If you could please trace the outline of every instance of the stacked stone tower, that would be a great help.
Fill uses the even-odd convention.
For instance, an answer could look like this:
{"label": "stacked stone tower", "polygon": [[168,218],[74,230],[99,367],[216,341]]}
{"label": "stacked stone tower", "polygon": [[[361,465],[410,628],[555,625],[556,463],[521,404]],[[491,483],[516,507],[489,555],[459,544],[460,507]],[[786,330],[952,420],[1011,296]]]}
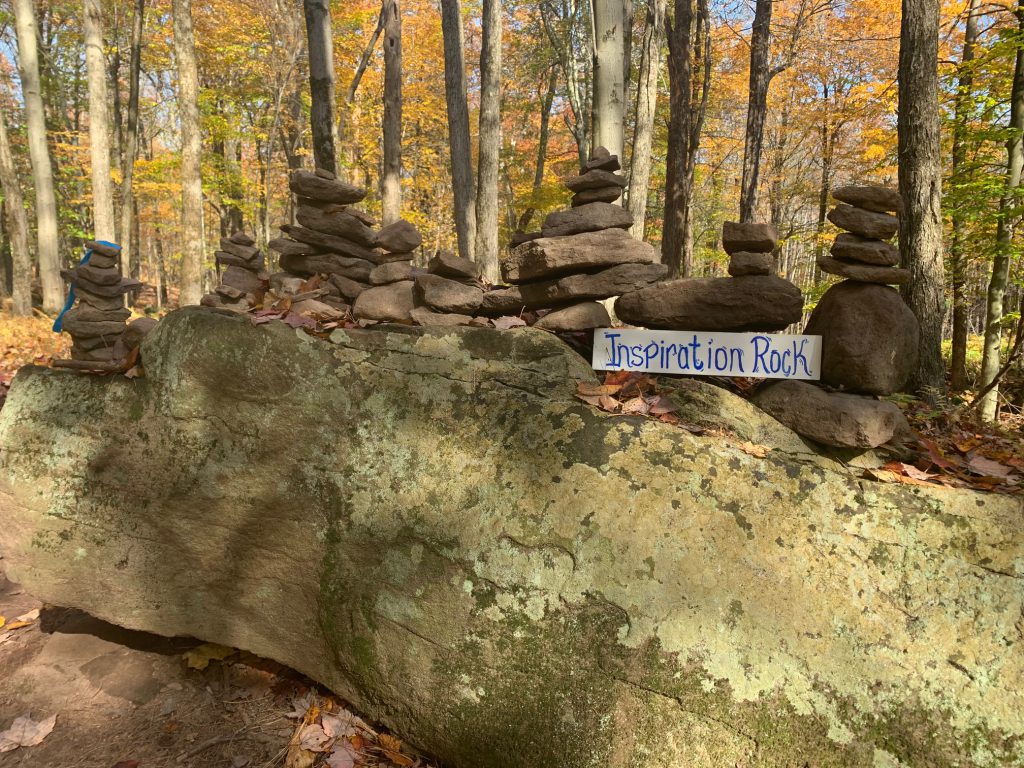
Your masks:
{"label": "stacked stone tower", "polygon": [[215,253],[216,262],[221,271],[221,281],[211,294],[202,297],[200,304],[204,306],[223,308],[242,313],[249,311],[257,302],[257,295],[266,290],[269,277],[265,270],[265,258],[252,237],[243,232],[237,232],[226,238],[220,238],[221,249]]}

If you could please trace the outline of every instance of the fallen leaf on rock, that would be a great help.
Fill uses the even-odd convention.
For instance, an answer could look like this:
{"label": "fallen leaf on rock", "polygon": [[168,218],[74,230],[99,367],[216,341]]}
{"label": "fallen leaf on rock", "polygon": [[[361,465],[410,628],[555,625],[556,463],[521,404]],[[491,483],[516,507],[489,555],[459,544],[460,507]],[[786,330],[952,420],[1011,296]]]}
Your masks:
{"label": "fallen leaf on rock", "polygon": [[189,668],[200,670],[206,669],[212,660],[222,660],[235,653],[235,649],[213,643],[206,643],[183,654]]}
{"label": "fallen leaf on rock", "polygon": [[305,328],[316,328],[316,321],[309,317],[293,312],[289,311],[282,319],[289,327],[296,328],[304,327]]}
{"label": "fallen leaf on rock", "polygon": [[356,760],[359,756],[358,752],[347,742],[343,742],[335,747],[334,751],[327,757],[325,765],[329,768],[353,768],[356,764]]}
{"label": "fallen leaf on rock", "polygon": [[678,407],[669,400],[661,395],[656,395],[650,403],[650,414],[657,416],[671,413],[677,411]]}
{"label": "fallen leaf on rock", "polygon": [[505,316],[495,319],[493,322],[495,328],[501,330],[506,330],[518,327],[525,327],[527,324],[522,318],[513,316]]}
{"label": "fallen leaf on rock", "polygon": [[5,616],[4,618],[1,614],[0,617],[0,628],[1,628],[5,625],[6,621]]}
{"label": "fallen leaf on rock", "polygon": [[128,760],[126,761],[121,761],[114,765],[113,768],[139,768],[141,762],[134,760]]}
{"label": "fallen leaf on rock", "polygon": [[330,738],[322,727],[316,723],[303,726],[299,735],[299,745],[302,749],[314,752],[320,752],[325,751],[325,746],[330,740]]}
{"label": "fallen leaf on rock", "polygon": [[749,455],[760,458],[765,458],[771,449],[770,447],[755,444],[749,441],[745,441],[737,446],[741,451]]}
{"label": "fallen leaf on rock", "polygon": [[980,455],[974,455],[968,458],[967,464],[969,469],[976,474],[989,477],[1006,478],[1014,472],[1013,468]]}
{"label": "fallen leaf on rock", "polygon": [[642,397],[638,396],[624,402],[623,401],[621,411],[623,414],[640,415],[645,415],[649,412],[650,407],[646,400]]}
{"label": "fallen leaf on rock", "polygon": [[324,714],[321,719],[322,728],[329,738],[334,739],[346,737],[356,734],[356,724],[357,718],[345,710],[338,715]]}
{"label": "fallen leaf on rock", "polygon": [[35,721],[28,715],[17,718],[7,730],[0,733],[0,753],[12,751],[20,747],[29,747],[39,745],[55,728],[56,713],[48,718],[40,721]]}
{"label": "fallen leaf on rock", "polygon": [[620,402],[611,397],[606,395],[603,395],[598,398],[598,406],[604,410],[611,412],[616,412],[620,406]]}
{"label": "fallen leaf on rock", "polygon": [[621,385],[598,384],[580,381],[577,387],[577,394],[583,397],[599,397],[602,395],[613,395],[617,393],[622,389]]}
{"label": "fallen leaf on rock", "polygon": [[5,631],[9,632],[30,626],[38,619],[40,613],[39,609],[35,609],[18,617],[4,626]]}
{"label": "fallen leaf on rock", "polygon": [[298,745],[292,745],[288,751],[284,765],[285,768],[312,768],[315,763],[317,753],[301,749]]}

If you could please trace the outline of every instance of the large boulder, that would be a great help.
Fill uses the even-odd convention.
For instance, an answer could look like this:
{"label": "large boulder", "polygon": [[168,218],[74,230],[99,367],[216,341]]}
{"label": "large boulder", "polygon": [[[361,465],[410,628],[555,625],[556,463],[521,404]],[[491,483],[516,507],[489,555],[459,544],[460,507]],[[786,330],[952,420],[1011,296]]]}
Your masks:
{"label": "large boulder", "polygon": [[896,290],[886,286],[853,281],[844,281],[828,289],[819,301],[811,315],[804,332],[809,335],[822,335],[821,380],[827,384],[856,392],[880,395],[890,394],[901,390],[916,367],[919,353],[919,322]]}
{"label": "large boulder", "polygon": [[826,457],[770,445],[757,450],[717,432],[704,436],[651,419],[604,414],[575,398],[577,380],[597,383],[586,363],[556,338],[537,329],[337,329],[329,342],[273,322],[254,327],[246,318],[192,309],[169,314],[142,343],[145,378],[101,378],[34,367],[18,373],[0,417],[0,545],[11,576],[44,601],[80,608],[122,625],[236,646],[296,667],[453,768],[790,766],[1024,766],[1024,661],[1020,625],[1024,598],[1024,520],[1020,498],[867,482]]}

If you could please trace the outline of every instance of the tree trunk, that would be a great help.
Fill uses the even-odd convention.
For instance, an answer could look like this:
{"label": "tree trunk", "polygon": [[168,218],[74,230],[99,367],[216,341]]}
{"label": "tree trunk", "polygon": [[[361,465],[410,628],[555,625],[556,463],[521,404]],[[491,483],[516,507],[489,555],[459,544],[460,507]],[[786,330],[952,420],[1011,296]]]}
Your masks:
{"label": "tree trunk", "polygon": [[[668,153],[666,158],[665,215],[662,244],[662,262],[669,267],[670,276],[689,276],[692,271],[693,240],[692,235],[692,204],[695,164],[706,107],[711,74],[711,58],[710,17],[707,0],[697,0],[696,19],[692,0],[675,0],[674,22],[667,25],[669,50],[670,109]],[[703,72],[700,82],[693,77],[695,68]]]}
{"label": "tree trunk", "polygon": [[742,222],[753,222],[756,216],[759,173],[767,105],[767,96],[770,79],[769,60],[771,34],[772,0],[756,0],[751,40],[748,106],[745,135],[740,206],[740,218]]}
{"label": "tree trunk", "polygon": [[623,0],[592,0],[592,14],[594,29],[594,47],[593,62],[594,80],[592,105],[593,144],[595,148],[602,146],[618,157],[623,158],[624,68],[624,9]]}
{"label": "tree trunk", "polygon": [[124,145],[121,223],[122,249],[120,253],[122,273],[137,280],[140,276],[139,241],[134,235],[136,230],[134,186],[134,165],[138,154],[139,132],[139,99],[141,64],[141,52],[146,0],[136,0],[132,25],[129,70],[129,95],[127,111],[127,123]]}
{"label": "tree trunk", "polygon": [[[1024,2],[1019,2],[1015,10],[1018,23],[1017,52],[1011,94],[1009,136],[1007,143],[1007,168],[1004,192],[1000,202],[996,248],[987,293],[982,365],[979,388],[985,388],[993,382],[1001,366],[1000,354],[1002,335],[1002,324],[1006,311],[1005,303],[1013,246],[1014,231],[1019,220],[1017,193],[1024,169],[1024,39]],[[981,401],[979,411],[985,421],[995,421],[998,417],[998,385],[990,388]]]}
{"label": "tree trunk", "polygon": [[11,249],[12,311],[15,316],[30,316],[32,312],[31,281],[32,265],[28,242],[28,234],[29,226],[22,193],[8,138],[4,111],[0,109],[0,187],[2,187]]}
{"label": "tree trunk", "polygon": [[[967,387],[966,355],[968,328],[968,298],[966,288],[966,268],[967,260],[964,253],[965,245],[966,217],[958,205],[951,213],[951,241],[949,250],[950,276],[952,283],[953,305],[950,389],[955,392],[963,391]],[[971,0],[966,22],[961,61],[958,71],[956,97],[954,103],[954,122],[952,144],[951,178],[954,184],[958,182],[958,176],[965,171],[968,148],[968,121],[972,99],[974,50],[978,35],[978,13],[980,0]]]}
{"label": "tree trunk", "polygon": [[460,0],[441,0],[441,16],[444,50],[445,90],[449,135],[450,160],[455,209],[454,213],[459,255],[469,259],[473,259],[476,235],[475,192],[471,156],[471,148],[464,59],[463,30]]}
{"label": "tree trunk", "polygon": [[401,188],[400,184],[401,164],[402,98],[401,82],[402,78],[402,27],[401,12],[398,0],[385,0],[386,12],[384,47],[385,72],[384,77],[383,144],[383,170],[381,178],[382,216],[384,226],[399,220],[401,213]]}
{"label": "tree trunk", "polygon": [[475,258],[480,265],[484,278],[492,283],[498,282],[498,189],[501,140],[501,0],[484,0],[481,60],[481,101],[479,117],[479,138]]}
{"label": "tree trunk", "polygon": [[337,172],[334,125],[335,83],[331,23],[328,0],[303,0],[303,5],[307,31],[311,102],[311,122],[315,166],[333,173]]}
{"label": "tree trunk", "polygon": [[[540,125],[533,186],[533,191],[535,195],[543,184],[545,170],[547,149],[550,136],[550,121],[551,111],[557,87],[557,68],[552,67],[549,73],[547,89],[541,97],[540,108]],[[525,232],[536,212],[532,202],[519,218],[516,229],[521,232]]]}
{"label": "tree trunk", "polygon": [[645,221],[651,166],[651,151],[653,138],[662,45],[664,38],[665,13],[667,0],[649,0],[637,86],[636,103],[636,120],[632,146],[627,204],[634,221],[629,231],[635,239],[643,240],[645,232]]}
{"label": "tree trunk", "polygon": [[899,187],[904,207],[900,236],[902,264],[912,273],[904,290],[904,296],[921,325],[921,342],[918,368],[911,385],[929,400],[944,389],[944,368],[941,351],[942,326],[944,317],[941,197],[941,159],[937,61],[938,61],[939,0],[903,0],[898,80],[898,139]]}
{"label": "tree trunk", "polygon": [[191,12],[191,0],[173,0],[174,41],[179,81],[178,98],[182,143],[181,175],[182,179],[182,255],[179,306],[198,304],[202,295],[202,273],[204,257],[203,218],[203,202],[201,168],[201,141],[198,99],[199,90]]}
{"label": "tree trunk", "polygon": [[35,206],[37,226],[37,249],[42,296],[42,307],[45,312],[57,313],[64,303],[64,294],[60,271],[58,224],[52,165],[48,146],[40,81],[38,47],[39,31],[32,0],[13,0],[18,46],[18,63],[26,114],[28,141],[35,192]]}
{"label": "tree trunk", "polygon": [[100,0],[83,0],[84,19],[83,23],[89,106],[89,130],[93,207],[93,230],[95,239],[114,240],[117,236],[115,224],[110,162],[110,123],[108,108],[107,70],[104,51],[102,9]]}

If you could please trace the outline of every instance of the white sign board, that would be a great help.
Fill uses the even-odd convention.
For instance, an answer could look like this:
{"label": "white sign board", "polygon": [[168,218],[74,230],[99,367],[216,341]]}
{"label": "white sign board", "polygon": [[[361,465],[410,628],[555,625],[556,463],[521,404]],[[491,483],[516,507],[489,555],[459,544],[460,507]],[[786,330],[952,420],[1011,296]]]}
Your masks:
{"label": "white sign board", "polygon": [[666,331],[635,329],[606,329],[594,329],[593,368],[599,370],[624,370],[689,375],[816,380],[820,378],[821,336],[786,335],[762,333],[733,333]]}

